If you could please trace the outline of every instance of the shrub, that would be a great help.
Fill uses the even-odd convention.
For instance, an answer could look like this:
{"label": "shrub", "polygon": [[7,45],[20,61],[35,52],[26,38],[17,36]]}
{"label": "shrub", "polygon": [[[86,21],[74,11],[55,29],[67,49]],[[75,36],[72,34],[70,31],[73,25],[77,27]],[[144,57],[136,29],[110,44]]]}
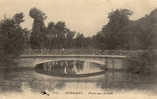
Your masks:
{"label": "shrub", "polygon": [[155,67],[156,63],[157,56],[154,50],[152,50],[148,49],[148,50],[143,51],[139,53],[136,55],[130,55],[127,59],[126,63],[127,69],[129,72],[136,73],[149,73],[153,72]]}

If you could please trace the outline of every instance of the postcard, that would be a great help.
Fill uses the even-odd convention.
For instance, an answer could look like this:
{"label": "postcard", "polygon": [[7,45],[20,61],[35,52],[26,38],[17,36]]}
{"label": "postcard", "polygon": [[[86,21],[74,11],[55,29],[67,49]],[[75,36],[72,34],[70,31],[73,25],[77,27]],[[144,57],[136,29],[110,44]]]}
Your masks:
{"label": "postcard", "polygon": [[156,99],[157,93],[157,77],[156,79],[157,71],[157,4],[157,0],[0,0],[0,99],[81,99]]}

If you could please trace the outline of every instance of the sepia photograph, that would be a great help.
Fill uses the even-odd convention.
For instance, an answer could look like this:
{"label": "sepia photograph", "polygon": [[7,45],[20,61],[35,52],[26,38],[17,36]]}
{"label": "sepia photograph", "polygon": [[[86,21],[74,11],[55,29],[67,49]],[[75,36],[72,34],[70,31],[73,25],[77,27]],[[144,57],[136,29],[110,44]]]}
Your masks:
{"label": "sepia photograph", "polygon": [[0,99],[99,99],[157,99],[157,0],[0,0]]}

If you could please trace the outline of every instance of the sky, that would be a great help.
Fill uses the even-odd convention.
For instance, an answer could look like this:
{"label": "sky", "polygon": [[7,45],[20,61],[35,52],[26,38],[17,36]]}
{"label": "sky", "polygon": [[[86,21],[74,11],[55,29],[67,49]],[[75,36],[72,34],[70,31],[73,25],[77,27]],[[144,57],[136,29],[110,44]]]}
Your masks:
{"label": "sky", "polygon": [[32,27],[33,20],[32,19],[29,15],[29,10],[34,7],[38,8],[46,14],[47,16],[45,23],[46,24],[51,21],[55,22],[59,21],[63,21],[65,22],[67,27],[72,30],[78,32],[82,33],[86,36],[91,36],[95,34],[99,31],[100,31],[103,25],[107,24],[108,20],[107,16],[109,12],[110,12],[116,9],[122,9],[126,8],[129,9],[134,12],[132,16],[131,15],[131,19],[135,20],[138,19],[146,14],[148,14],[157,7],[157,0],[0,0],[0,19],[4,18],[4,16],[8,17],[12,17],[15,13],[23,12],[25,15],[25,21],[22,25],[22,27],[31,29]]}

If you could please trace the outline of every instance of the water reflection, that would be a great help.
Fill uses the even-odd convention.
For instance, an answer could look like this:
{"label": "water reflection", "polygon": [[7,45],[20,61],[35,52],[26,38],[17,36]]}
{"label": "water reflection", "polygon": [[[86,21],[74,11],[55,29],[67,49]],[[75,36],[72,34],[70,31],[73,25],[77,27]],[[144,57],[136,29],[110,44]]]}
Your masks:
{"label": "water reflection", "polygon": [[[1,93],[6,92],[22,92],[26,90],[29,90],[34,93],[35,92],[39,93],[43,90],[47,90],[51,92],[56,91],[62,91],[66,90],[68,91],[77,90],[81,92],[83,91],[87,91],[87,92],[91,90],[96,91],[96,90],[101,91],[105,91],[109,89],[114,91],[119,92],[122,90],[138,90],[142,91],[145,90],[150,91],[156,94],[157,90],[156,86],[157,82],[156,75],[142,75],[132,74],[125,71],[116,71],[108,70],[101,74],[101,75],[86,77],[78,79],[72,78],[65,78],[50,76],[44,75],[46,74],[39,73],[32,69],[20,68],[22,69],[0,69],[0,91]],[[51,74],[52,71],[56,72],[57,71],[58,71],[63,74],[64,74],[66,69],[66,73],[70,73],[80,74],[98,72],[103,71],[103,70],[99,64],[80,61],[74,61],[68,60],[70,61],[54,61],[51,63],[46,63],[47,69],[43,64],[37,65],[40,67],[36,67],[40,70],[44,70],[44,68],[47,74]],[[74,64],[70,67],[67,67],[71,65],[68,64]],[[55,64],[53,65],[47,65],[49,64]],[[63,70],[62,66],[63,67],[65,68]],[[71,69],[72,70],[67,70],[67,69]],[[58,64],[62,64],[61,66]],[[51,66],[53,67],[48,67]],[[60,67],[55,67],[58,66]]]}
{"label": "water reflection", "polygon": [[134,74],[124,71],[107,71],[104,75],[103,79],[98,82],[97,83],[97,87],[99,87],[105,90],[107,89],[111,89],[115,91],[119,91],[123,90],[127,91],[132,90],[147,91],[152,91],[153,88],[153,92],[154,91],[157,91],[156,89],[154,90],[155,86],[157,82],[157,79],[153,79],[155,78],[155,75],[152,74],[148,75],[144,75]]}
{"label": "water reflection", "polygon": [[104,73],[104,69],[101,67],[104,67],[96,63],[89,62],[77,60],[60,60],[58,61],[52,61],[40,64],[36,66],[36,71],[40,73],[47,74],[55,76],[73,77],[77,77],[75,76],[80,77],[78,76],[82,77],[91,76],[98,74],[100,74]]}

